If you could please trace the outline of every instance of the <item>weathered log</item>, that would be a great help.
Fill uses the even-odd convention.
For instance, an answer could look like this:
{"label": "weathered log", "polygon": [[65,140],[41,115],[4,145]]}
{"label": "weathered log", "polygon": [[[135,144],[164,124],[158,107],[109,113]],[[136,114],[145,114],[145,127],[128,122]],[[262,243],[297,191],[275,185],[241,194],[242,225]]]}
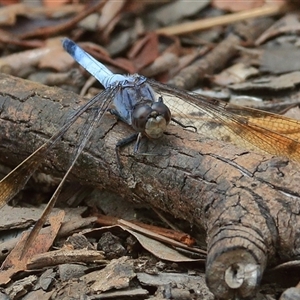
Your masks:
{"label": "weathered log", "polygon": [[[208,250],[206,269],[207,283],[213,293],[221,299],[229,299],[235,296],[242,298],[250,297],[255,293],[266,266],[293,259],[299,256],[300,194],[299,182],[300,176],[300,165],[283,158],[254,153],[223,142],[213,141],[199,134],[188,131],[176,126],[169,126],[168,133],[162,139],[155,141],[145,141],[144,146],[151,152],[159,155],[133,155],[133,147],[129,146],[121,150],[121,158],[127,179],[120,177],[116,162],[115,149],[116,142],[132,133],[131,128],[107,114],[95,131],[69,178],[86,184],[119,192],[125,198],[147,204],[199,225],[206,230]],[[57,88],[52,88],[5,75],[0,75],[0,162],[13,167],[20,162],[60,128],[73,111],[86,101],[74,94]],[[80,129],[88,116],[86,112],[74,125],[59,143],[51,150],[43,167],[42,171],[62,174],[71,159],[72,150],[77,141]]]}

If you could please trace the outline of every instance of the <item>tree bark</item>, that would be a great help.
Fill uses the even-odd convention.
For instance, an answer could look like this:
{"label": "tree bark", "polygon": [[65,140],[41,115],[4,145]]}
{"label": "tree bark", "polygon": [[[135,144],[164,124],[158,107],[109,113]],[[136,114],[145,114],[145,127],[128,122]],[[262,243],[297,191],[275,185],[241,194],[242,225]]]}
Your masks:
{"label": "tree bark", "polygon": [[[84,184],[119,192],[124,198],[148,204],[203,227],[207,233],[208,253],[206,267],[206,276],[208,285],[213,293],[221,299],[227,299],[237,296],[241,298],[253,296],[258,286],[266,266],[272,266],[277,263],[297,258],[300,250],[299,228],[300,222],[300,190],[299,185],[300,165],[283,158],[259,154],[218,141],[213,141],[199,134],[171,125],[164,137],[156,141],[143,140],[146,151],[158,155],[133,155],[133,146],[128,146],[121,150],[121,160],[124,167],[125,179],[120,176],[116,163],[115,148],[116,142],[132,133],[132,129],[107,113],[95,130],[73,171],[70,177]],[[14,167],[36,149],[61,127],[74,110],[87,101],[72,93],[56,88],[47,87],[28,81],[0,74],[0,162]],[[81,126],[84,126],[88,114],[84,113],[71,128],[60,142],[52,149],[43,165],[43,171],[63,175],[72,157],[72,149],[77,142]]]}

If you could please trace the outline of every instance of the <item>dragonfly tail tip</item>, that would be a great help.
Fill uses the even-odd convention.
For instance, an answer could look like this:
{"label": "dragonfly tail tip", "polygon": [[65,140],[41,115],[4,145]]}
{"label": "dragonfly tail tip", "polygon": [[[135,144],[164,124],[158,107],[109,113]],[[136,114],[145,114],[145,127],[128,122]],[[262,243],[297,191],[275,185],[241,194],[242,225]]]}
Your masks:
{"label": "dragonfly tail tip", "polygon": [[65,50],[69,53],[73,53],[76,47],[76,44],[71,40],[67,38],[63,38],[62,41],[62,45]]}

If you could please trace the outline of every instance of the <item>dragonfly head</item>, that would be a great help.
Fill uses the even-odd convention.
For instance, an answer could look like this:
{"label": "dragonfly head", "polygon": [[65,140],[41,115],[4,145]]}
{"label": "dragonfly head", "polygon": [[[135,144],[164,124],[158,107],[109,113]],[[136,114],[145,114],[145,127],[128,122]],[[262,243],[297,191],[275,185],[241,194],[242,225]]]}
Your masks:
{"label": "dragonfly head", "polygon": [[139,132],[145,133],[146,136],[150,138],[156,139],[162,136],[165,130],[171,119],[171,113],[168,107],[162,102],[154,102],[151,106],[147,104],[141,104],[137,105],[133,111],[132,116],[132,125],[135,130]]}

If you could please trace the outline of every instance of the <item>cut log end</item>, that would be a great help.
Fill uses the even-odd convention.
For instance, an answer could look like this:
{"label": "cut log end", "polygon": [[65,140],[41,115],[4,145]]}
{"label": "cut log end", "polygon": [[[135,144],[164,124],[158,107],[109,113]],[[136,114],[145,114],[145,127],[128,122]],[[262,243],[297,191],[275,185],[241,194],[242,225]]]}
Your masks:
{"label": "cut log end", "polygon": [[258,234],[251,230],[246,235],[245,230],[239,230],[238,226],[232,226],[220,232],[209,242],[210,245],[207,258],[206,279],[209,287],[219,299],[228,299],[237,298],[242,299],[252,297],[255,295],[260,283],[267,261],[267,251],[264,242]]}
{"label": "cut log end", "polygon": [[218,298],[223,299],[241,298],[243,299],[249,297],[254,296],[260,283],[264,269],[264,266],[258,263],[253,255],[246,249],[237,249],[222,254],[214,260],[212,264],[207,266],[206,274],[208,286]]}

